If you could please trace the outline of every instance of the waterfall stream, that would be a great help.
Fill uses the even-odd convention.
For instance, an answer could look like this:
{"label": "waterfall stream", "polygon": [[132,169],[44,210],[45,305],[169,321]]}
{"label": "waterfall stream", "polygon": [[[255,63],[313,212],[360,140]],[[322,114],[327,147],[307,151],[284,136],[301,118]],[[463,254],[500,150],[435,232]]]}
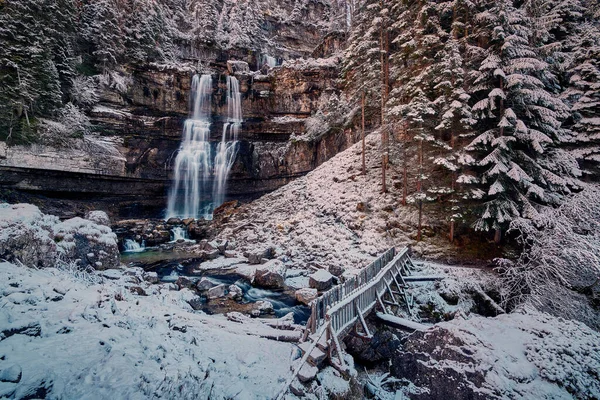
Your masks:
{"label": "waterfall stream", "polygon": [[[192,92],[193,104],[192,117],[184,122],[183,139],[174,164],[174,180],[169,196],[166,218],[176,217],[183,218],[197,218],[212,219],[212,211],[224,202],[227,179],[236,157],[238,145],[237,139],[242,121],[241,97],[238,78],[227,76],[227,105],[228,115],[223,127],[222,139],[218,144],[214,155],[210,141],[212,82],[212,76],[206,74],[201,76],[195,75],[192,80]],[[209,185],[212,178],[212,193]]]}

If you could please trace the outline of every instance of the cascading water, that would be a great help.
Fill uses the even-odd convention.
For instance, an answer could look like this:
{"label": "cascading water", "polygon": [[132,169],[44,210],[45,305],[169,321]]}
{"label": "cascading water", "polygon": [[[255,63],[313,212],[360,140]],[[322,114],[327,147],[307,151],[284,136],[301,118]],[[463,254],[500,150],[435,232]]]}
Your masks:
{"label": "cascading water", "polygon": [[134,240],[130,239],[125,239],[123,247],[124,247],[123,253],[135,253],[142,252],[146,250],[144,241],[143,240],[141,244]]}
{"label": "cascading water", "polygon": [[[168,207],[166,217],[193,218],[212,219],[212,211],[224,202],[227,179],[236,157],[238,144],[237,139],[242,122],[241,99],[238,80],[234,77],[227,76],[227,103],[228,115],[223,127],[222,139],[217,146],[216,153],[213,157],[210,141],[210,122],[212,79],[210,75],[203,75],[199,78],[196,74],[192,81],[192,94],[194,101],[192,118],[186,120],[184,126],[184,137],[175,161],[174,169],[175,173],[173,186],[169,195]],[[213,173],[214,176],[211,199],[208,184]]]}
{"label": "cascading water", "polygon": [[213,185],[213,203],[216,207],[220,205],[224,202],[227,178],[235,160],[237,154],[238,142],[238,135],[242,122],[241,94],[239,90],[239,82],[236,77],[227,76],[227,102],[228,116],[223,128],[222,138],[217,148],[217,153],[215,159],[215,179]]}
{"label": "cascading water", "polygon": [[211,149],[209,140],[210,130],[210,119],[212,84],[212,77],[208,75],[195,75],[192,80],[192,94],[194,101],[192,118],[185,121],[184,125],[183,140],[175,160],[174,169],[175,173],[173,186],[169,195],[167,218],[175,217],[186,218],[196,218],[203,217],[207,219],[211,214],[207,207],[201,207],[202,201],[202,194],[206,192],[206,184],[210,177],[212,164]]}
{"label": "cascading water", "polygon": [[275,57],[267,55],[263,55],[263,64],[265,64],[272,68],[277,66],[277,60]]}

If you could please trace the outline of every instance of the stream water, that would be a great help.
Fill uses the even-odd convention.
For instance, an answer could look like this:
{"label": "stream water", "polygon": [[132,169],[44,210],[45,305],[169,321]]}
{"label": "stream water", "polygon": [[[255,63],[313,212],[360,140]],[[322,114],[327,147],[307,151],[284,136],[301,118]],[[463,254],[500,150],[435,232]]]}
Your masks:
{"label": "stream water", "polygon": [[[232,301],[224,307],[218,299],[210,301],[204,298],[205,303],[202,311],[211,314],[233,311],[244,311],[249,307],[243,307],[259,301],[268,301],[273,305],[274,317],[282,317],[291,312],[293,313],[295,324],[305,324],[310,314],[310,308],[296,301],[293,290],[271,290],[253,287],[246,279],[234,274],[220,274],[214,271],[199,274],[191,272],[203,261],[195,255],[181,251],[160,251],[150,248],[145,251],[124,253],[121,256],[121,261],[129,266],[139,267],[157,272],[160,281],[164,283],[175,282],[181,277],[186,277],[192,280],[198,280],[204,276],[216,284],[236,285],[242,289],[243,295],[241,300],[237,302]],[[241,310],[236,310],[236,303],[240,305]]]}

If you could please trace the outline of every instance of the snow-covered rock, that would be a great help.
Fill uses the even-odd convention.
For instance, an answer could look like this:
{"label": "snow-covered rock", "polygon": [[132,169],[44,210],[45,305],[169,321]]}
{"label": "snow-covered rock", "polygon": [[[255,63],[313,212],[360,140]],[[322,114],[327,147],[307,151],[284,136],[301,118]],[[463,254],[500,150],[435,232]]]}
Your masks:
{"label": "snow-covered rock", "polygon": [[119,265],[119,253],[116,234],[114,234],[108,226],[100,225],[94,222],[77,217],[67,220],[53,226],[53,238],[59,250],[66,259],[73,260],[79,260],[79,266],[90,266],[96,269],[105,269],[114,268]]}
{"label": "snow-covered rock", "polygon": [[331,287],[333,279],[333,275],[325,270],[319,270],[309,276],[309,286],[319,291],[323,291],[327,290]]}
{"label": "snow-covered rock", "polygon": [[273,311],[273,304],[270,302],[266,300],[260,300],[256,302],[255,301],[253,308],[255,310],[259,312],[259,314],[265,314],[272,313]]}
{"label": "snow-covered rock", "polygon": [[209,279],[205,277],[203,277],[197,282],[196,286],[197,290],[202,291],[200,292],[206,291],[218,285],[216,285],[216,284]]}
{"label": "snow-covered rock", "polygon": [[17,383],[21,380],[22,376],[22,370],[20,366],[16,364],[8,365],[0,365],[0,382],[8,382]]}
{"label": "snow-covered rock", "polygon": [[229,291],[228,296],[234,299],[241,299],[243,293],[242,289],[238,286],[234,284],[233,284],[229,286],[228,291]]}
{"label": "snow-covered rock", "polygon": [[468,320],[458,319],[439,324],[426,332],[417,332],[412,334],[392,359],[392,371],[396,377],[408,379],[418,387],[425,387],[429,390],[420,396],[410,397],[420,399],[462,398],[483,399],[529,398],[578,399],[600,398],[600,334],[583,324],[534,311],[523,313],[504,314],[494,318],[474,317]]}
{"label": "snow-covered rock", "polygon": [[[119,266],[119,255],[116,236],[108,226],[98,224],[92,221],[76,217],[62,222],[56,217],[43,214],[36,206],[25,204],[0,204],[0,257],[9,260],[19,261],[28,266],[39,267],[52,267],[58,261],[77,263],[81,267],[91,267],[97,269],[113,268]],[[102,219],[101,211],[92,215],[93,218]]]}
{"label": "snow-covered rock", "polygon": [[225,296],[227,291],[227,286],[223,284],[221,284],[208,289],[207,295],[208,299],[213,299],[220,298]]}
{"label": "snow-covered rock", "polygon": [[266,263],[257,267],[254,278],[254,285],[269,288],[283,288],[284,284],[286,267],[281,261],[274,259],[275,260],[270,260]]}
{"label": "snow-covered rock", "polygon": [[318,297],[318,293],[317,289],[311,288],[304,288],[296,290],[295,295],[296,300],[302,303],[307,305],[312,301]]}
{"label": "snow-covered rock", "polygon": [[85,214],[85,219],[92,221],[99,225],[110,226],[110,219],[105,211],[95,210],[94,211],[90,211]]}

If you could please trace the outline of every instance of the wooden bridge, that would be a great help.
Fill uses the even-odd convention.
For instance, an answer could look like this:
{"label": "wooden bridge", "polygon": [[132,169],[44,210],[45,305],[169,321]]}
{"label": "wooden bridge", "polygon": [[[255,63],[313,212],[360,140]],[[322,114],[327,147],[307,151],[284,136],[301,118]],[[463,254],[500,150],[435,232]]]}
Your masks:
{"label": "wooden bridge", "polygon": [[[371,338],[371,334],[364,318],[378,306],[380,310],[376,315],[386,323],[413,330],[421,330],[427,327],[409,319],[400,318],[395,315],[400,309],[404,309],[409,317],[414,317],[414,298],[407,290],[409,281],[436,280],[441,278],[436,276],[420,277],[408,277],[415,266],[409,256],[409,249],[405,248],[398,252],[394,248],[390,248],[372,263],[361,270],[358,275],[324,293],[310,304],[311,312],[300,347],[303,353],[303,357],[277,399],[282,399],[289,386],[302,369],[317,370],[317,365],[328,356],[331,365],[345,373],[347,369],[340,342],[346,335],[354,329],[356,335],[366,338]],[[334,350],[338,357],[334,357]]]}

